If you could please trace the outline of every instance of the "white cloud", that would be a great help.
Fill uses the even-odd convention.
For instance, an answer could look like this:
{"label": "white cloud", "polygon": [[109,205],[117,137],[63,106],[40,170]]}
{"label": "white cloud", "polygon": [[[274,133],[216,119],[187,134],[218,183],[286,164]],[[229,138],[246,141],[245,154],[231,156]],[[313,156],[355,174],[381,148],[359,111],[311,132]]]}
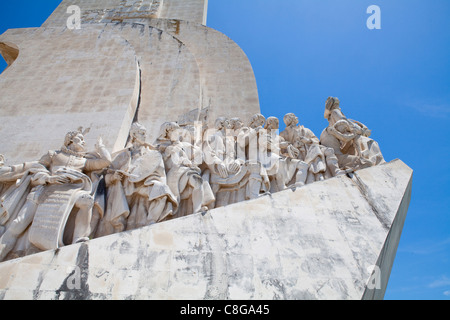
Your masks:
{"label": "white cloud", "polygon": [[[442,276],[441,278],[430,283],[429,286],[431,288],[436,288],[446,286],[450,286],[450,278],[446,277],[447,276]],[[449,293],[450,293],[450,291],[445,291]]]}
{"label": "white cloud", "polygon": [[449,296],[450,298],[450,290],[446,291],[442,293],[446,296]]}
{"label": "white cloud", "polygon": [[446,118],[450,116],[450,105],[447,103],[442,103],[436,102],[438,103],[422,102],[409,102],[405,103],[406,106],[415,110],[425,116],[437,118]]}

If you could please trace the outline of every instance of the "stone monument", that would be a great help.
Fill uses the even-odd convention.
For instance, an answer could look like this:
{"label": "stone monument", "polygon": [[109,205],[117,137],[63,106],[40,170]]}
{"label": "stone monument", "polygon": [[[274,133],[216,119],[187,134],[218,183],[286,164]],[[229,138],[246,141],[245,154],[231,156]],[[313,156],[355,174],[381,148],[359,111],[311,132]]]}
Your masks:
{"label": "stone monument", "polygon": [[[249,61],[240,48],[226,36],[206,26],[207,0],[64,0],[40,28],[12,29],[0,36],[0,52],[9,66],[0,76],[1,155],[0,162],[0,299],[232,299],[383,299],[411,197],[412,170],[399,160],[386,162],[379,146],[364,123],[346,118],[336,97],[324,99],[324,116],[330,125],[318,136],[299,122],[295,113],[285,114],[286,130],[279,132],[280,119],[261,115],[255,78]],[[79,9],[80,26],[72,29],[67,22],[72,8]]]}

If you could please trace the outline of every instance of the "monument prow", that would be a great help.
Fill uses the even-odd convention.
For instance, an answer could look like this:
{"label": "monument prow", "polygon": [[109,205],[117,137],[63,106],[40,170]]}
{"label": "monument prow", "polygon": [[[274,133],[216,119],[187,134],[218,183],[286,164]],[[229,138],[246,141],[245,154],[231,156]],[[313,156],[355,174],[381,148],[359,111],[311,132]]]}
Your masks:
{"label": "monument prow", "polygon": [[[389,163],[359,171],[356,177],[341,176],[295,189],[291,189],[257,199],[220,208],[128,232],[113,235],[88,242],[30,256],[0,264],[1,283],[0,294],[5,299],[69,299],[86,288],[83,299],[122,299],[201,300],[205,299],[256,300],[276,299],[297,300],[309,299],[334,300],[383,299],[407,211],[411,194],[412,170],[398,159]],[[82,283],[78,291],[66,289],[68,281],[73,281],[73,270],[78,270]],[[365,192],[361,190],[360,183],[364,184]],[[378,205],[375,209],[372,201],[377,201]]]}
{"label": "monument prow", "polygon": [[[0,76],[0,132],[2,146],[0,162],[0,299],[107,299],[220,300],[383,299],[411,197],[412,170],[400,160],[386,162],[377,141],[371,138],[372,131],[361,122],[345,117],[337,97],[324,97],[327,126],[319,136],[300,122],[295,110],[282,118],[262,116],[254,73],[248,58],[238,45],[225,35],[206,26],[208,0],[64,0],[40,28],[10,29],[0,36],[0,52],[9,66]],[[280,119],[287,127],[280,133]]]}

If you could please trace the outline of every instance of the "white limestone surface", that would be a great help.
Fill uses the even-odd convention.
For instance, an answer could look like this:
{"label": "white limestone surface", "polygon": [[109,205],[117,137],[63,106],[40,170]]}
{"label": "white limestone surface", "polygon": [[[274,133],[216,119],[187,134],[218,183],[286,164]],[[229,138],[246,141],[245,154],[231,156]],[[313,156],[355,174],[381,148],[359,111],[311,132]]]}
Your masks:
{"label": "white limestone surface", "polygon": [[171,34],[187,46],[194,56],[198,64],[200,75],[200,108],[209,108],[209,125],[212,126],[217,118],[222,117],[234,118],[239,116],[246,124],[253,115],[260,112],[260,106],[257,85],[252,65],[245,53],[233,40],[221,32],[205,26],[179,20],[157,19],[149,19],[148,24]]}
{"label": "white limestone surface", "polygon": [[[250,63],[240,48],[225,35],[204,26],[171,20],[149,19],[151,25],[128,22],[120,22],[109,24],[84,24],[81,30],[69,30],[62,28],[11,29],[0,36],[0,51],[9,53],[13,45],[18,47],[18,57],[0,76],[0,110],[0,118],[3,124],[0,133],[4,139],[1,146],[9,164],[37,160],[50,149],[59,149],[65,132],[69,129],[74,130],[80,126],[91,127],[90,135],[86,137],[89,149],[93,148],[96,138],[101,134],[107,147],[114,153],[125,146],[132,121],[137,120],[149,127],[149,140],[153,141],[158,137],[160,126],[167,121],[174,121],[194,110],[209,110],[209,121],[214,121],[218,116],[239,117],[246,123],[253,114],[260,112],[258,94],[254,74]],[[11,45],[2,50],[1,44]]]}
{"label": "white limestone surface", "polygon": [[126,143],[130,127],[137,109],[140,89],[140,74],[135,51],[128,41],[119,35],[96,26],[73,31],[54,28],[10,29],[0,36],[0,42],[9,42],[18,46],[19,52],[17,60],[0,75],[0,108],[1,136],[0,147],[9,164],[14,164],[38,160],[48,151],[60,148],[68,131],[77,129],[81,126],[92,129],[86,138],[88,147],[92,151],[98,137],[102,136],[105,143],[109,150],[120,150]]}
{"label": "white limestone surface", "polygon": [[[193,300],[220,299],[284,299],[288,300],[319,299],[323,300],[382,299],[384,294],[409,203],[412,181],[412,170],[399,159],[386,164],[359,171],[352,176],[343,176],[311,184],[296,190],[288,190],[261,198],[174,220],[130,232],[109,236],[88,242],[38,254],[0,264],[0,297],[5,300],[14,299],[185,299]],[[376,277],[371,274],[377,264],[380,269]]]}
{"label": "white limestone surface", "polygon": [[170,19],[178,19],[206,25],[208,0],[105,0],[63,0],[48,19],[44,22],[43,27],[61,27],[66,25],[68,19],[73,13],[70,6],[78,6],[80,9],[82,23],[97,23],[120,22],[125,19],[132,19],[136,22],[141,22],[151,18]]}

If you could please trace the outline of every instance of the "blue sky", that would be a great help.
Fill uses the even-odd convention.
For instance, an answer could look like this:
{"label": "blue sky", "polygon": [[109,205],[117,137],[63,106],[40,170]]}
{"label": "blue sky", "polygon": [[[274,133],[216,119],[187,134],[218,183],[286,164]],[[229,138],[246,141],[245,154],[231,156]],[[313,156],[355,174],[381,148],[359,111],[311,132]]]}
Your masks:
{"label": "blue sky", "polygon": [[[429,299],[450,300],[450,142],[450,0],[278,0],[209,0],[208,26],[221,31],[239,44],[251,61],[258,85],[262,113],[267,116],[277,116],[280,120],[288,112],[296,113],[301,123],[313,130],[319,136],[328,123],[323,117],[325,101],[328,96],[340,97],[342,110],[349,117],[365,123],[373,132],[372,137],[379,142],[386,160],[401,159],[414,170],[413,192],[410,206],[385,299]],[[9,28],[39,27],[61,1],[57,0],[33,1],[25,0],[20,2],[2,1],[0,13],[0,34]],[[374,4],[381,8],[381,30],[369,30],[366,26],[367,8]],[[0,58],[0,70],[4,69],[5,63]]]}

